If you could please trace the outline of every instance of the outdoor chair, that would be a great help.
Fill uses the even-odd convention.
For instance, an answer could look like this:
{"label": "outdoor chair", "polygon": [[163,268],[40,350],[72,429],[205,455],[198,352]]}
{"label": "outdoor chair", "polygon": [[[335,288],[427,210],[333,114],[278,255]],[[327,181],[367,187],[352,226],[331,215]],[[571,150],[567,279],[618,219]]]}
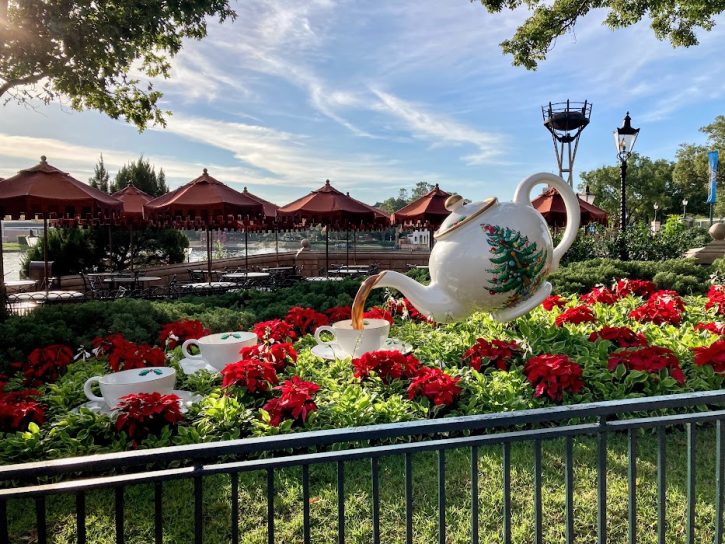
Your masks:
{"label": "outdoor chair", "polygon": [[203,282],[207,280],[204,273],[192,270],[193,269],[187,269],[190,283],[196,283]]}

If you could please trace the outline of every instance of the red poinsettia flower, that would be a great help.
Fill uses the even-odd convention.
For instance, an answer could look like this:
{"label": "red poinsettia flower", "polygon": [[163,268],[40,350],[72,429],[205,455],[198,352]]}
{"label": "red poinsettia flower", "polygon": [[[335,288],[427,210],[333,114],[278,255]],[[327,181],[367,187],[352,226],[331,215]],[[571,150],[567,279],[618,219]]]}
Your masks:
{"label": "red poinsettia flower", "polygon": [[650,322],[658,325],[666,323],[677,325],[680,323],[685,306],[684,303],[677,293],[673,291],[659,291],[652,294],[648,300],[642,305],[631,311],[628,315],[631,318],[643,322]]}
{"label": "red poinsettia flower", "polygon": [[411,382],[408,388],[408,395],[411,400],[417,395],[425,397],[435,405],[452,406],[462,389],[457,385],[460,380],[460,378],[450,376],[439,368],[422,367],[416,376],[412,378]]}
{"label": "red poinsettia flower", "polygon": [[350,306],[335,306],[337,307],[332,307],[326,310],[326,314],[328,318],[330,323],[334,323],[340,321],[351,319],[351,314],[352,310]]}
{"label": "red poinsettia flower", "polygon": [[253,346],[243,347],[240,351],[241,359],[255,359],[272,364],[277,372],[283,372],[286,368],[287,364],[292,364],[296,363],[298,355],[291,342],[278,342],[271,344],[258,344]]}
{"label": "red poinsettia flower", "polygon": [[710,322],[706,323],[697,323],[693,329],[695,332],[700,331],[707,331],[711,333],[716,335],[721,336],[725,335],[725,323],[721,322]]}
{"label": "red poinsettia flower", "polygon": [[249,393],[264,392],[269,391],[272,385],[276,385],[279,382],[275,368],[271,363],[258,360],[259,359],[244,359],[237,362],[226,365],[221,373],[223,379],[222,388],[228,388],[234,386],[245,388]]}
{"label": "red poinsettia flower", "polygon": [[325,325],[329,325],[329,320],[326,314],[318,312],[312,308],[296,306],[290,309],[284,320],[292,326],[299,337],[312,333],[319,327]]}
{"label": "red poinsettia flower", "polygon": [[293,419],[302,424],[306,421],[308,414],[318,409],[312,397],[321,388],[315,383],[301,380],[299,377],[295,376],[273,389],[281,391],[280,397],[270,399],[262,408],[270,414],[270,425],[278,427],[284,419]]}
{"label": "red poinsettia flower", "polygon": [[392,326],[393,322],[393,315],[388,311],[382,308],[378,307],[373,307],[368,311],[363,314],[363,318],[376,319],[384,319],[388,321]]}
{"label": "red poinsettia flower", "polygon": [[657,290],[656,285],[652,282],[647,280],[629,279],[620,279],[616,284],[615,291],[619,297],[624,297],[629,295],[633,295],[647,297]]}
{"label": "red poinsettia flower", "polygon": [[180,410],[179,396],[172,394],[165,395],[155,392],[133,394],[122,397],[117,408],[118,416],[115,423],[115,427],[117,431],[126,433],[136,448],[143,439],[151,435],[157,435],[164,426],[177,424],[185,418]]}
{"label": "red poinsettia flower", "polygon": [[705,306],[706,309],[715,308],[718,315],[725,315],[725,285],[711,285],[707,294],[707,302]]}
{"label": "red poinsettia flower", "polygon": [[676,381],[682,385],[685,381],[684,375],[679,365],[679,360],[672,350],[657,346],[650,346],[637,349],[621,350],[610,354],[608,362],[608,369],[613,372],[619,364],[623,364],[628,370],[633,370],[653,373],[657,373],[663,369],[668,369],[670,374]]}
{"label": "red poinsettia flower", "polygon": [[297,340],[297,335],[292,325],[282,320],[277,319],[258,323],[253,326],[253,331],[262,342],[285,342]]}
{"label": "red poinsettia flower", "polygon": [[74,355],[70,347],[60,344],[54,344],[40,348],[36,348],[30,353],[26,362],[22,367],[25,384],[32,386],[55,382],[73,360]]}
{"label": "red poinsettia flower", "polygon": [[509,370],[509,364],[514,357],[524,353],[517,341],[508,341],[495,339],[490,341],[482,338],[478,338],[472,347],[471,347],[463,354],[462,361],[469,364],[473,368],[479,372],[483,366],[492,366],[500,370]]}
{"label": "red poinsettia flower", "polygon": [[708,365],[712,366],[716,373],[725,373],[725,340],[719,339],[709,346],[692,348],[694,355],[693,361],[696,365],[701,366]]}
{"label": "red poinsettia flower", "polygon": [[587,304],[591,304],[598,303],[611,305],[618,301],[619,299],[618,295],[613,291],[605,287],[595,287],[590,292],[583,295],[579,298],[580,303]]}
{"label": "red poinsettia flower", "polygon": [[642,346],[647,346],[648,342],[645,336],[641,333],[637,333],[627,327],[613,327],[605,326],[589,335],[589,341],[593,342],[597,340],[608,340],[620,348]]}
{"label": "red poinsettia flower", "polygon": [[546,394],[552,401],[561,401],[564,393],[578,393],[584,387],[582,368],[565,354],[543,354],[530,357],[523,368],[528,380],[535,389],[534,396],[538,398]]}
{"label": "red poinsettia flower", "polygon": [[159,343],[171,350],[180,345],[185,341],[189,339],[198,339],[204,336],[211,334],[210,330],[204,327],[203,322],[196,320],[178,320],[178,321],[167,323],[163,326],[159,335]]}
{"label": "red poinsettia flower", "polygon": [[25,431],[31,422],[42,425],[45,419],[45,409],[37,399],[40,395],[39,391],[32,389],[26,390],[0,393],[0,432],[6,432]]}
{"label": "red poinsettia flower", "polygon": [[542,303],[543,308],[547,311],[551,311],[555,307],[559,308],[563,308],[567,304],[567,300],[563,298],[558,295],[551,295],[544,299]]}
{"label": "red poinsettia flower", "polygon": [[671,303],[679,312],[683,312],[685,309],[685,304],[683,300],[677,292],[672,290],[660,290],[651,294],[647,301],[652,301],[660,303]]}
{"label": "red poinsettia flower", "polygon": [[109,364],[113,372],[138,368],[164,366],[166,362],[166,357],[164,352],[161,348],[144,344],[137,344],[127,340],[120,334],[116,333],[103,338],[97,338],[93,340],[92,345],[96,348],[98,355],[107,355]]}
{"label": "red poinsettia flower", "polygon": [[597,321],[593,311],[587,306],[577,306],[568,309],[563,312],[556,318],[555,322],[556,326],[561,326],[565,323],[577,324]]}
{"label": "red poinsettia flower", "polygon": [[414,355],[405,355],[398,351],[393,351],[379,350],[381,351],[367,352],[360,357],[352,360],[355,378],[369,378],[370,372],[374,372],[386,383],[396,379],[407,379],[413,377],[418,371],[420,367],[420,362]]}

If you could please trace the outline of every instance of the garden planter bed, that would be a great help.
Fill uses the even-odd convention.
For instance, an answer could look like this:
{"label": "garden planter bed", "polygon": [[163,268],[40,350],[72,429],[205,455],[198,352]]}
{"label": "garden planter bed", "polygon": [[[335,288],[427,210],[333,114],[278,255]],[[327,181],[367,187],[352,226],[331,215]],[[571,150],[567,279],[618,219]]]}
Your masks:
{"label": "garden planter bed", "polygon": [[[15,373],[5,377],[4,391],[0,399],[0,424],[4,432],[0,446],[0,461],[5,464],[41,459],[291,432],[540,407],[552,404],[586,402],[722,388],[725,365],[725,341],[718,340],[724,328],[716,320],[725,307],[722,288],[713,286],[707,297],[682,297],[671,291],[658,291],[648,282],[628,281],[609,288],[597,288],[581,297],[551,298],[529,315],[507,324],[494,322],[487,314],[475,314],[464,323],[433,326],[402,300],[371,310],[371,316],[384,316],[394,321],[390,335],[412,345],[412,353],[379,352],[354,360],[325,361],[309,352],[315,341],[310,334],[319,325],[347,317],[349,307],[333,307],[323,313],[307,308],[293,308],[283,319],[257,323],[253,328],[263,342],[220,375],[204,372],[186,376],[181,370],[179,341],[206,333],[201,323],[185,321],[168,324],[159,331],[158,346],[133,343],[116,334],[94,341],[100,352],[73,362],[76,347],[54,345],[40,347],[14,366]],[[177,388],[204,397],[181,414],[175,402],[163,396],[136,398],[117,413],[106,414],[84,409],[83,383],[92,376],[119,370],[166,364],[177,369]]]}

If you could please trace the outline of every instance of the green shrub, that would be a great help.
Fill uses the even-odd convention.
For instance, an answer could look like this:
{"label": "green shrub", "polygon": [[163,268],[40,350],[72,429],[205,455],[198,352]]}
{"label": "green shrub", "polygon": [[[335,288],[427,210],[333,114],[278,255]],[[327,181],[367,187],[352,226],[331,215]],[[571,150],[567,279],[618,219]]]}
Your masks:
{"label": "green shrub", "polygon": [[674,289],[686,294],[699,294],[707,292],[710,269],[689,259],[677,259],[658,261],[624,261],[605,259],[594,259],[585,261],[574,262],[564,266],[548,277],[557,294],[583,294],[596,285],[610,285],[615,281],[622,278],[634,278],[654,281],[660,289]]}

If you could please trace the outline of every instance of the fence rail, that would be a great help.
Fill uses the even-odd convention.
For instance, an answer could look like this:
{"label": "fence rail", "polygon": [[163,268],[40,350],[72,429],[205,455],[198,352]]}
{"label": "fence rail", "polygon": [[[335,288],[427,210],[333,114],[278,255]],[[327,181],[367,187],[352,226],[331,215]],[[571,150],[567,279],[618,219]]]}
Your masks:
{"label": "fence rail", "polygon": [[628,542],[637,543],[637,485],[638,429],[655,429],[644,437],[657,442],[656,465],[657,543],[665,544],[667,492],[667,429],[685,429],[687,445],[686,519],[685,542],[702,542],[695,539],[696,475],[695,443],[698,426],[714,423],[715,486],[715,512],[714,543],[722,544],[724,494],[725,411],[716,407],[725,404],[725,390],[507,412],[290,434],[278,436],[124,452],[4,466],[0,467],[0,543],[10,542],[8,507],[12,500],[31,499],[35,505],[35,525],[38,543],[48,542],[46,499],[55,495],[75,495],[76,541],[87,543],[86,494],[99,489],[114,490],[115,542],[125,542],[125,487],[151,483],[154,491],[154,542],[163,543],[164,517],[163,506],[164,482],[189,479],[193,484],[193,511],[194,543],[202,544],[204,531],[203,479],[222,474],[230,477],[230,541],[239,543],[239,474],[260,471],[266,475],[266,512],[267,542],[275,543],[275,471],[301,466],[303,542],[312,542],[310,515],[310,466],[326,464],[336,467],[337,542],[345,542],[346,465],[352,461],[370,460],[372,542],[381,543],[380,516],[380,459],[396,456],[404,459],[406,542],[414,542],[413,511],[414,464],[417,454],[432,452],[436,455],[436,477],[438,542],[446,543],[446,451],[464,449],[470,452],[470,542],[479,542],[479,492],[481,484],[478,464],[480,447],[500,446],[502,458],[502,542],[512,543],[512,444],[524,442],[532,445],[534,542],[543,543],[542,478],[542,446],[549,440],[564,439],[565,542],[575,542],[574,441],[577,437],[594,437],[596,445],[596,531],[599,544],[608,542],[607,496],[608,438],[615,432],[627,437]]}

